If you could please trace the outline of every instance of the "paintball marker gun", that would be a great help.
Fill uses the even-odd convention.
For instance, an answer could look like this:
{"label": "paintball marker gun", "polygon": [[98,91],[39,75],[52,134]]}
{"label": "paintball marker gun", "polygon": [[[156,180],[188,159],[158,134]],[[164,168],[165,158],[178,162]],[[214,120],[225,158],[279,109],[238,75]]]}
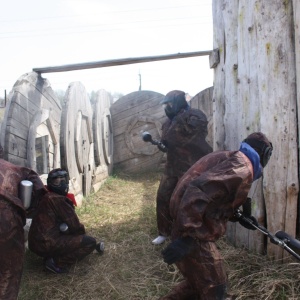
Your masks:
{"label": "paintball marker gun", "polygon": [[238,209],[235,213],[234,215],[237,219],[241,219],[251,225],[264,234],[269,238],[272,243],[277,245],[281,247],[293,256],[300,261],[300,255],[297,253],[300,253],[300,241],[292,237],[285,232],[283,231],[277,231],[274,235],[270,233],[267,229],[260,225],[259,224],[255,225],[255,223],[250,219],[243,215],[242,211]]}
{"label": "paintball marker gun", "polygon": [[154,145],[157,145],[159,149],[163,152],[167,152],[167,148],[164,144],[159,141],[154,139],[153,141],[151,134],[149,132],[145,131],[144,133],[143,131],[142,138],[144,142],[149,142]]}

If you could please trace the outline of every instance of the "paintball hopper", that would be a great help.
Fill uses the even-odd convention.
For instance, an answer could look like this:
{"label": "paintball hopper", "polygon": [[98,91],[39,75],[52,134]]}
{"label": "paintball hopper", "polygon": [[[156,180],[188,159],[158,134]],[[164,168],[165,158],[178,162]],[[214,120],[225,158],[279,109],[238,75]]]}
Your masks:
{"label": "paintball hopper", "polygon": [[235,217],[243,219],[245,221],[254,227],[265,235],[270,239],[270,242],[281,247],[293,256],[298,260],[300,261],[300,241],[292,237],[283,231],[277,231],[275,235],[274,235],[267,230],[267,229],[260,225],[255,225],[251,219],[244,216],[242,212],[238,209],[235,213]]}
{"label": "paintball hopper", "polygon": [[161,151],[166,152],[167,152],[167,148],[164,144],[157,140],[153,139],[152,138],[151,134],[149,132],[145,131],[144,133],[143,131],[142,138],[144,142],[149,142],[154,145],[157,145]]}

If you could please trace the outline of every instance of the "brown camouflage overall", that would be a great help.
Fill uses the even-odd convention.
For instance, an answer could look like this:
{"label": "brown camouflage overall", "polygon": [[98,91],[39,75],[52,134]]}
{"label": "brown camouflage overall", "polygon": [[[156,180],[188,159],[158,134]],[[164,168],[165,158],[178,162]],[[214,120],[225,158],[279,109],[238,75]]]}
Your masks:
{"label": "brown camouflage overall", "polygon": [[227,221],[232,217],[235,210],[245,202],[253,179],[253,169],[250,161],[241,151],[221,151],[209,154],[201,159],[191,167],[181,179],[175,189],[170,202],[170,209],[171,215],[174,221],[171,235],[173,240],[186,236],[190,236],[196,240],[196,246],[193,251],[176,264],[185,279],[185,280],[178,285],[166,296],[161,298],[164,300],[182,300],[186,299],[217,300],[224,299],[227,284],[227,277],[222,258],[214,242],[225,234]]}
{"label": "brown camouflage overall", "polygon": [[[53,258],[56,264],[61,267],[68,266],[83,258],[92,252],[96,247],[96,240],[92,237],[86,235],[84,225],[80,223],[73,204],[71,200],[64,196],[49,191],[41,200],[35,217],[33,218],[28,237],[28,244],[31,251],[44,258]],[[68,226],[68,234],[61,233],[59,227],[61,223],[66,223]]]}
{"label": "brown camouflage overall", "polygon": [[188,110],[182,110],[171,120],[168,119],[162,126],[162,136],[161,141],[168,147],[167,158],[164,173],[162,176],[157,193],[156,205],[157,215],[157,224],[159,233],[165,236],[169,236],[171,232],[171,219],[169,211],[169,202],[173,191],[179,179],[198,159],[211,152],[212,152],[212,149],[208,144],[205,139],[208,133],[207,130],[207,119],[204,113],[197,109],[190,109]]}
{"label": "brown camouflage overall", "polygon": [[44,186],[37,173],[27,168],[17,166],[2,159],[0,159],[0,300],[12,300],[17,299],[19,290],[23,267],[25,247],[24,242],[24,232],[23,227],[26,222],[26,214],[22,202],[18,197],[19,183],[23,180],[29,180],[33,182],[33,189],[35,197],[43,191],[45,192]]}

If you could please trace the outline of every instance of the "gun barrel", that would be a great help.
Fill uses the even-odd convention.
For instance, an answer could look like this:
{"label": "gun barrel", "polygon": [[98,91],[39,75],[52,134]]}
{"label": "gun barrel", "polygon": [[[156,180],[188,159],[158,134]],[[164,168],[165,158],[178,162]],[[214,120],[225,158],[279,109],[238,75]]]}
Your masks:
{"label": "gun barrel", "polygon": [[250,219],[243,215],[242,210],[241,212],[238,208],[234,214],[235,217],[240,218],[247,222],[253,226],[268,237],[272,243],[277,245],[281,247],[293,256],[300,261],[300,255],[297,253],[300,253],[300,241],[297,240],[293,238],[286,233],[282,231],[279,231],[274,235],[271,233],[264,227],[260,225],[255,225]]}

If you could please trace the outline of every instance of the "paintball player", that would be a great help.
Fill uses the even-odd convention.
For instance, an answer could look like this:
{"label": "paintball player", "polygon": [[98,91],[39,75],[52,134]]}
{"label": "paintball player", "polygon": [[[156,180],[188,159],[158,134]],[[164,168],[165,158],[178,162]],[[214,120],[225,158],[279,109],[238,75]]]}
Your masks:
{"label": "paintball player", "polygon": [[73,194],[68,194],[69,186],[69,180],[68,173],[64,170],[59,168],[53,170],[48,174],[47,183],[47,188],[49,192],[42,198],[37,209],[36,216],[33,218],[28,237],[28,246],[31,251],[44,258],[44,263],[45,269],[57,274],[68,272],[69,267],[77,261],[82,259],[96,249],[98,253],[102,254],[104,250],[104,242],[97,243],[94,238],[85,234],[85,226],[81,224],[75,211],[76,200]]}
{"label": "paintball player", "polygon": [[206,116],[201,110],[190,108],[183,91],[173,90],[168,93],[161,102],[164,107],[165,113],[168,118],[162,127],[162,134],[161,141],[165,148],[158,145],[159,150],[167,153],[166,163],[157,193],[156,204],[157,220],[157,224],[159,235],[151,242],[156,245],[163,243],[168,236],[170,236],[171,230],[171,218],[169,212],[169,202],[173,191],[179,179],[198,159],[213,151],[205,139],[208,133],[207,126],[208,122]]}
{"label": "paintball player", "polygon": [[[219,300],[225,299],[227,284],[227,277],[223,260],[215,243],[225,233],[227,221],[234,220],[234,212],[247,201],[247,195],[253,181],[262,176],[262,170],[267,164],[272,153],[272,145],[263,133],[256,132],[249,135],[242,143],[238,151],[219,151],[208,154],[195,163],[185,174],[181,179],[175,189],[170,202],[170,212],[174,221],[171,236],[172,241],[162,252],[164,261],[169,264],[176,263],[185,280],[177,285],[169,294],[160,299],[164,300],[186,299]],[[254,223],[250,224],[238,221],[248,229],[256,230],[254,226],[258,224],[254,217],[250,216]]]}
{"label": "paintball player", "polygon": [[27,212],[19,195],[19,185],[21,181],[26,180],[31,181],[33,184],[32,202],[38,201],[39,198],[46,190],[38,174],[29,168],[17,166],[3,159],[3,150],[0,145],[0,267],[0,300],[16,300],[18,296],[23,268],[24,257],[25,253],[25,247],[24,232],[23,228],[26,223]]}

